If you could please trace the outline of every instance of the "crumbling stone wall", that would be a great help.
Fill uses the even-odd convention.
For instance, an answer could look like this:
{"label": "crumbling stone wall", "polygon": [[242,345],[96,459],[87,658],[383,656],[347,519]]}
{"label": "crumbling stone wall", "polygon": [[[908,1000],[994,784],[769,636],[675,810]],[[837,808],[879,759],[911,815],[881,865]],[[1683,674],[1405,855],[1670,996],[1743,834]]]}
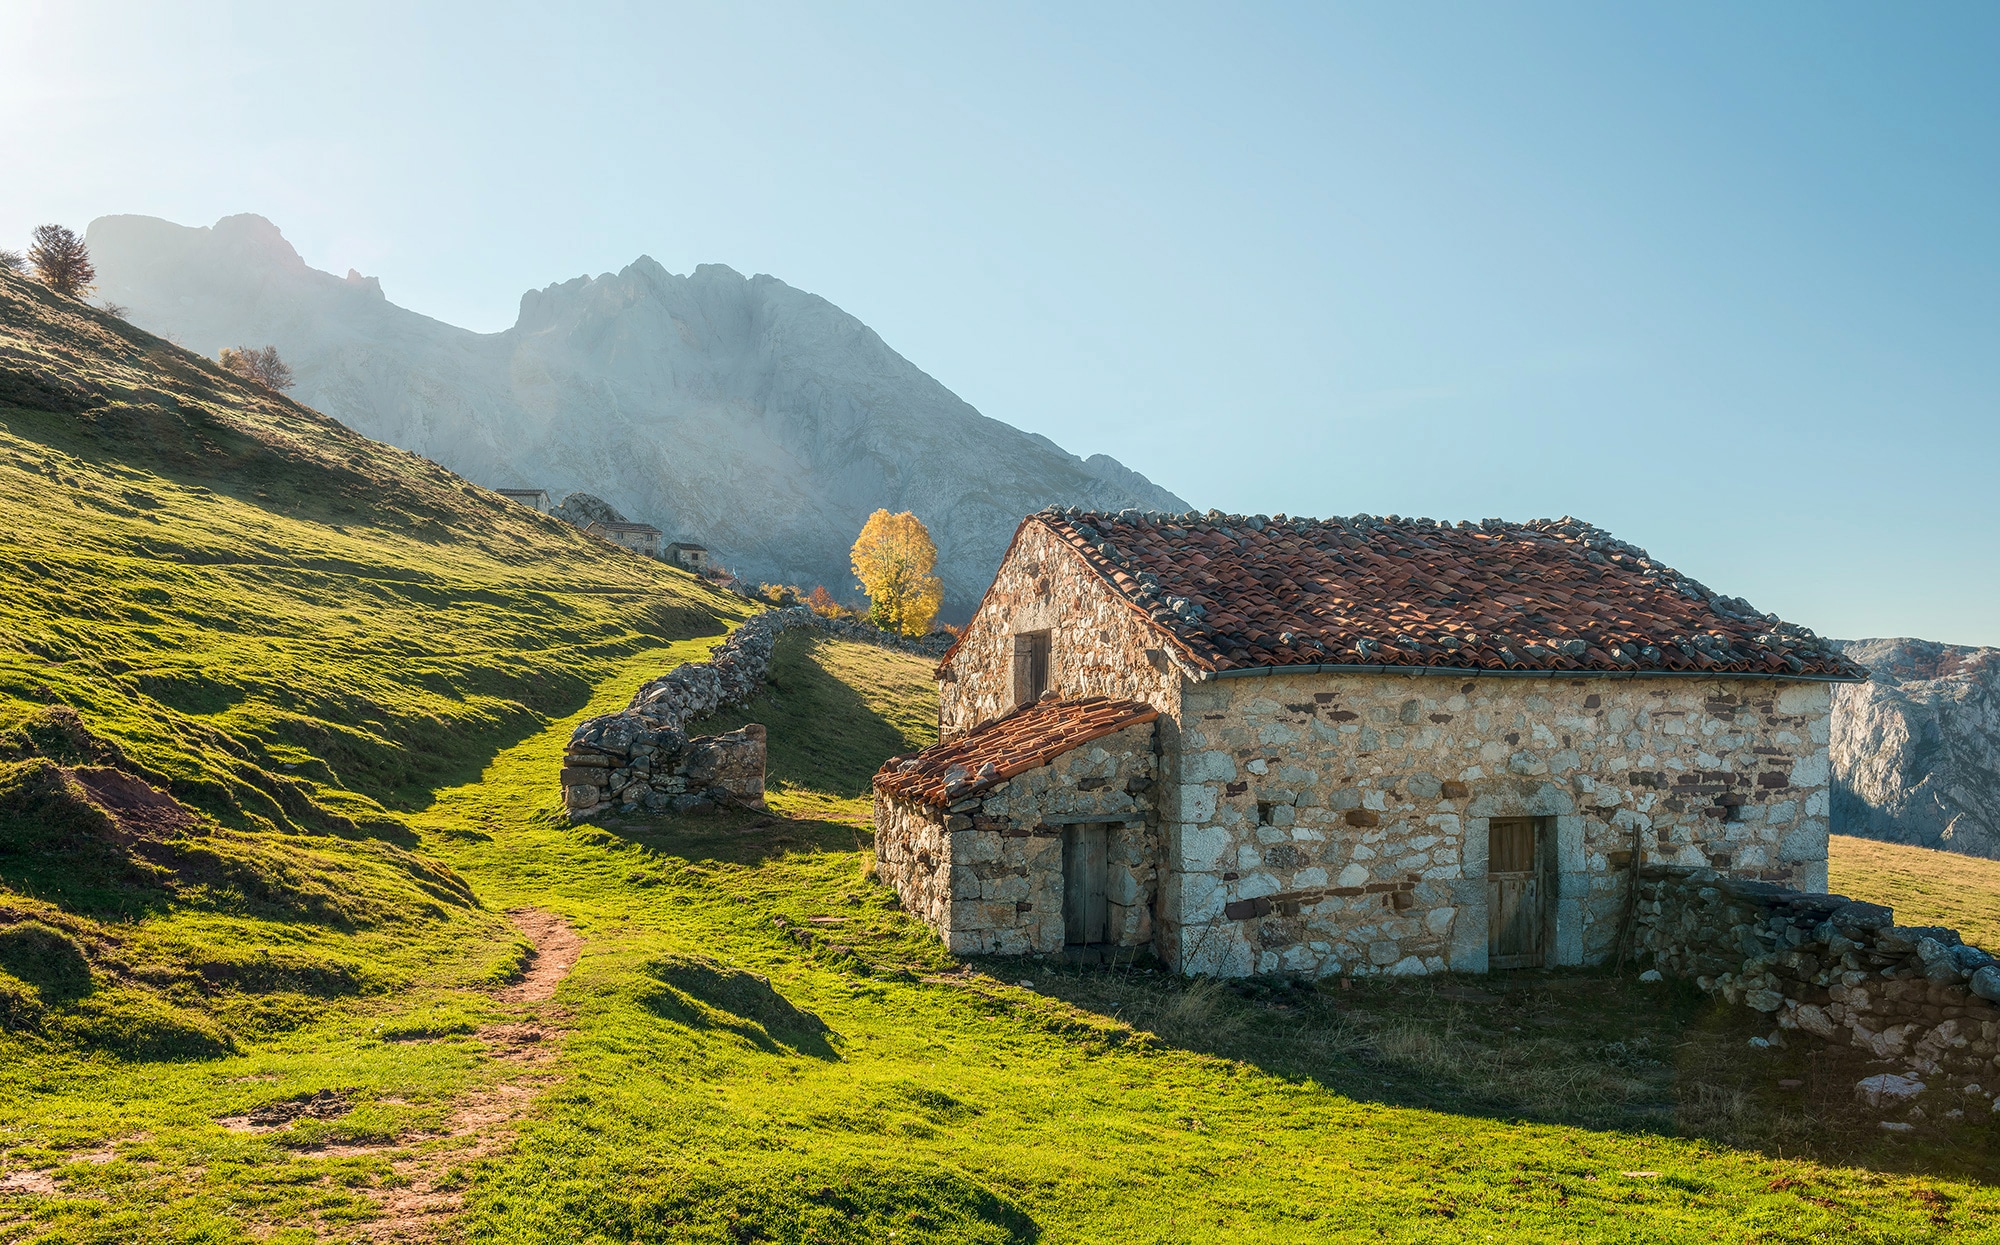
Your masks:
{"label": "crumbling stone wall", "polygon": [[[942,645],[936,636],[913,640],[853,620],[821,618],[803,606],[762,612],[746,620],[712,651],[709,662],[685,663],[640,687],[624,711],[587,720],[577,727],[566,750],[561,776],[566,810],[573,822],[610,810],[686,811],[731,804],[762,806],[765,746],[763,726],[719,736],[686,738],[685,724],[727,706],[745,703],[764,685],[777,636],[788,630],[809,626],[834,638],[935,655]],[[749,771],[754,756],[754,783]]]}
{"label": "crumbling stone wall", "polygon": [[876,875],[895,890],[906,908],[936,930],[953,953],[1007,955],[1061,952],[1065,944],[1063,850],[1064,828],[1081,823],[1109,823],[1109,891],[1112,935],[1117,946],[1138,949],[1153,939],[1162,843],[1155,808],[1155,724],[1148,721],[1085,743],[1049,763],[942,809],[876,792]]}
{"label": "crumbling stone wall", "polygon": [[1063,700],[1099,696],[1143,701],[1170,715],[1176,709],[1182,678],[1196,675],[1145,619],[1108,589],[1083,559],[1041,524],[1023,526],[1012,554],[1003,561],[995,580],[953,652],[940,668],[940,735],[947,740],[1015,709],[1012,644],[1016,634],[1045,630],[1051,633],[1049,688]]}
{"label": "crumbling stone wall", "polygon": [[1890,908],[1729,877],[1708,869],[1649,868],[1641,872],[1634,944],[1663,975],[1692,978],[1704,991],[1771,1016],[1777,1028],[1865,1049],[1877,1058],[1899,1060],[1918,1076],[1953,1075],[1993,1085],[2000,1073],[2000,970],[1991,954],[1967,945],[1952,929],[1895,926]]}
{"label": "crumbling stone wall", "polygon": [[1165,881],[1163,949],[1183,971],[1227,975],[1486,971],[1488,948],[1485,875],[1489,820],[1504,817],[1548,817],[1554,831],[1553,936],[1544,940],[1546,963],[1600,962],[1613,948],[1633,863],[1697,865],[1816,890],[1825,888],[1830,693],[1826,684],[1735,678],[1477,678],[1441,672],[1425,676],[1322,674],[1217,679],[1188,685],[1181,696],[1178,769],[1161,807],[1173,871]]}
{"label": "crumbling stone wall", "polygon": [[672,728],[646,726],[632,714],[596,720],[599,729],[571,738],[561,775],[571,820],[580,820],[602,812],[701,812],[723,807],[763,808],[766,759],[766,729],[755,723],[726,734],[688,738]]}

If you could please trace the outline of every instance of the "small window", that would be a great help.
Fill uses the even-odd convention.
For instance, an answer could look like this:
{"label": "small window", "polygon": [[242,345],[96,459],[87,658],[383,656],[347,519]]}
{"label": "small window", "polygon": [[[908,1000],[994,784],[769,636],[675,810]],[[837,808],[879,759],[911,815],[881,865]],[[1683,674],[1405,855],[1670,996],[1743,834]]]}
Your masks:
{"label": "small window", "polygon": [[1031,704],[1038,700],[1050,689],[1050,665],[1051,631],[1043,630],[1018,634],[1014,638],[1014,669],[1015,701],[1017,705]]}

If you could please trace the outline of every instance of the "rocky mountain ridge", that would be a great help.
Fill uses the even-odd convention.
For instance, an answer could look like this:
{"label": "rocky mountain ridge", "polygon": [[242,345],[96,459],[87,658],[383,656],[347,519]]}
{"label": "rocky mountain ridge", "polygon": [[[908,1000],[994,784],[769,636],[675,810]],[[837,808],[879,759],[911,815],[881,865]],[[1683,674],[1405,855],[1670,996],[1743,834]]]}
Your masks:
{"label": "rocky mountain ridge", "polygon": [[1104,454],[1081,460],[1045,439],[983,416],[832,303],[767,276],[745,277],[723,265],[703,265],[682,277],[644,256],[618,273],[574,279],[523,294],[517,324],[499,333],[479,335],[391,304],[377,281],[350,270],[345,279],[308,267],[270,221],[246,214],[194,229],[139,215],[99,218],[87,231],[103,297],[128,307],[131,321],[204,354],[243,343],[275,344],[299,378],[293,396],[369,436],[418,452],[482,484],[591,492],[635,519],[711,547],[740,577],[852,589],[847,549],[873,509],[914,510],[937,539],[948,617],[964,617],[977,602],[1021,517],[1050,504],[1185,511],[1187,503]]}
{"label": "rocky mountain ridge", "polygon": [[1960,646],[1907,638],[1846,641],[1843,652],[1872,671],[1868,682],[1836,687],[1830,755],[1834,773],[1832,824],[1837,832],[2000,859],[2000,649]]}

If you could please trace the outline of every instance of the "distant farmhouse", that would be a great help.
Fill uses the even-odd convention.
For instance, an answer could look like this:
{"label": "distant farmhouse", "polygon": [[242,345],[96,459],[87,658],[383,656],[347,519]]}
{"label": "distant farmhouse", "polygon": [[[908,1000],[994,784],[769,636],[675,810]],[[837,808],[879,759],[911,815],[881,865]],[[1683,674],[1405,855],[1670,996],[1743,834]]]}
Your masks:
{"label": "distant farmhouse", "polygon": [[1191,974],[1406,974],[1604,962],[1613,952],[1643,864],[1691,865],[1816,891],[1826,888],[1831,683],[1860,681],[1866,673],[1812,633],[1713,592],[1602,531],[1573,520],[1472,524],[1366,517],[1332,520],[1046,511],[1024,520],[976,614],[938,667],[942,742],[886,764],[875,779],[878,872],[957,952],[1102,958],[1146,949]]}
{"label": "distant farmhouse", "polygon": [[505,497],[534,509],[542,513],[550,513],[554,509],[549,492],[543,489],[498,488],[494,491]]}
{"label": "distant farmhouse", "polygon": [[667,545],[667,560],[685,569],[698,574],[705,572],[710,564],[710,553],[703,545],[681,542],[675,542]]}
{"label": "distant farmhouse", "polygon": [[648,524],[617,521],[592,521],[584,530],[636,553],[655,558],[659,557],[659,541],[662,534],[659,529]]}

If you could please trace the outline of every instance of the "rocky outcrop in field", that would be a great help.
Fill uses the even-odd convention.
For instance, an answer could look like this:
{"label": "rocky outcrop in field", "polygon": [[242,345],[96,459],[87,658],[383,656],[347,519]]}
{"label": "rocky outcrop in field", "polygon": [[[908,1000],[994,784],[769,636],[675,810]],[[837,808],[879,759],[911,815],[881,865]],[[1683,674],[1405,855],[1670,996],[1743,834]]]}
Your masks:
{"label": "rocky outcrop in field", "polygon": [[1847,642],[1845,654],[1871,670],[1869,682],[1836,688],[1830,754],[1834,774],[1833,831],[2000,859],[2000,649],[1966,647],[1898,637]]}

